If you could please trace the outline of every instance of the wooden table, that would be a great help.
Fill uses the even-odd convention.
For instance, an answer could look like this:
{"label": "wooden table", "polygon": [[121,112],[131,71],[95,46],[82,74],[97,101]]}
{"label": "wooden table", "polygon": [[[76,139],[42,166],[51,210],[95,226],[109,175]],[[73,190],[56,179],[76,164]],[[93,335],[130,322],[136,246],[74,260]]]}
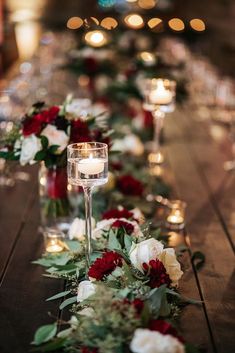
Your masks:
{"label": "wooden table", "polygon": [[[212,125],[207,121],[199,121],[197,116],[190,107],[186,107],[167,117],[165,131],[166,141],[164,149],[167,159],[165,167],[165,173],[173,188],[173,195],[187,202],[187,229],[184,235],[186,243],[190,246],[192,251],[201,250],[206,256],[206,265],[197,273],[192,265],[189,256],[185,261],[185,272],[181,285],[181,291],[185,296],[203,300],[202,306],[189,306],[183,311],[181,325],[185,338],[210,352],[221,353],[234,353],[233,341],[235,325],[234,295],[235,279],[233,275],[234,260],[235,218],[235,173],[226,173],[223,169],[223,162],[230,158],[228,144],[223,142],[219,143],[215,142],[209,132]],[[0,187],[0,231],[1,235],[0,256],[0,353],[25,353],[30,351],[29,343],[32,341],[34,332],[38,326],[54,321],[54,317],[57,316],[57,303],[45,302],[46,298],[62,290],[63,282],[41,277],[43,270],[38,266],[30,264],[40,256],[43,249],[43,239],[38,233],[38,226],[40,221],[37,184],[37,167],[30,167],[31,182],[18,181],[14,188]],[[51,312],[53,317],[48,317],[46,312]]]}

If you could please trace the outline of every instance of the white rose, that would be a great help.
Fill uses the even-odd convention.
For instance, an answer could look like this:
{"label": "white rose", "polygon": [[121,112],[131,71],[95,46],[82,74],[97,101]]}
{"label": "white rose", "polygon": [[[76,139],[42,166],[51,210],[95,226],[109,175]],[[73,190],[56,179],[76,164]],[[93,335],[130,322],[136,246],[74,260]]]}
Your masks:
{"label": "white rose", "polygon": [[133,213],[134,220],[135,219],[141,224],[143,224],[145,220],[145,217],[141,210],[139,208],[135,208],[130,211]]}
{"label": "white rose", "polygon": [[78,287],[77,296],[77,302],[81,302],[85,300],[92,295],[94,295],[96,290],[96,285],[92,283],[88,280],[81,281]]}
{"label": "white rose", "polygon": [[123,141],[125,148],[126,151],[134,155],[135,156],[141,156],[144,152],[144,146],[139,137],[133,134],[130,134],[125,137]]}
{"label": "white rose", "polygon": [[181,268],[180,264],[177,260],[175,252],[176,251],[172,248],[166,248],[168,249],[164,249],[162,253],[158,256],[158,258],[163,264],[166,269],[166,271],[168,274],[172,282],[172,285],[177,287],[179,279],[182,277],[183,273],[181,270]]}
{"label": "white rose", "polygon": [[38,138],[33,134],[23,139],[21,147],[20,160],[20,164],[23,166],[27,164],[27,163],[31,164],[35,163],[34,158],[37,152],[41,150],[42,148],[40,139]]}
{"label": "white rose", "polygon": [[[74,238],[79,240],[80,241],[84,240],[85,238],[85,220],[77,218],[76,217],[70,226],[68,234],[69,234],[69,239],[74,239]],[[92,229],[96,228],[95,227],[95,220],[92,216]]]}
{"label": "white rose", "polygon": [[57,153],[62,153],[63,151],[67,146],[69,141],[69,137],[64,131],[60,130],[57,129],[56,126],[49,124],[42,130],[41,135],[47,137],[49,144],[49,146],[55,145],[59,145],[59,148],[57,149]]}
{"label": "white rose", "polygon": [[94,313],[94,309],[89,307],[87,307],[83,309],[78,312],[79,315],[89,317],[93,317],[95,312]]}
{"label": "white rose", "polygon": [[156,331],[151,331],[147,329],[135,329],[134,335],[130,344],[130,348],[133,353],[184,353],[185,349],[182,343],[176,338],[170,335],[164,335]]}
{"label": "white rose", "polygon": [[90,110],[91,103],[90,99],[83,98],[85,99],[73,99],[70,103],[66,105],[65,109],[66,113],[75,117],[86,116],[87,116]]}
{"label": "white rose", "polygon": [[92,238],[95,239],[99,238],[101,237],[104,230],[109,230],[111,226],[116,220],[115,218],[110,218],[112,219],[105,219],[99,222],[97,222],[96,227],[92,233]]}
{"label": "white rose", "polygon": [[130,250],[129,254],[132,265],[137,268],[137,269],[143,273],[144,273],[143,266],[142,268],[143,263],[147,263],[147,264],[152,260],[156,260],[163,250],[163,244],[159,241],[153,238],[152,238],[145,240],[137,244],[133,244]]}

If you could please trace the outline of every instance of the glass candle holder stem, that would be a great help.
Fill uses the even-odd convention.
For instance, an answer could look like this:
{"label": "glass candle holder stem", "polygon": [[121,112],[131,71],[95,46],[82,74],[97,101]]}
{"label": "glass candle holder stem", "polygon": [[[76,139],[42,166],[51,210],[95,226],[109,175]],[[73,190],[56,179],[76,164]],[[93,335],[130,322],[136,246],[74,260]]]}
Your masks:
{"label": "glass candle holder stem", "polygon": [[164,121],[165,113],[160,110],[161,109],[157,109],[153,112],[154,120],[154,152],[158,153],[159,151],[160,153],[160,139],[161,133],[163,126]]}
{"label": "glass candle holder stem", "polygon": [[86,265],[87,269],[89,268],[90,264],[90,258],[92,251],[91,241],[92,237],[92,191],[93,187],[89,186],[85,186],[83,187],[85,202],[85,224],[86,244]]}

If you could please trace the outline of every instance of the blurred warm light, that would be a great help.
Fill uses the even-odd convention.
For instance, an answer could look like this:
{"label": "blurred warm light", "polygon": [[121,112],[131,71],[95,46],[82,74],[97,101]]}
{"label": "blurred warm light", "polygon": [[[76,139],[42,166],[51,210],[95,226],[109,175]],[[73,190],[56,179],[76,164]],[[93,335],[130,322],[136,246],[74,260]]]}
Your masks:
{"label": "blurred warm light", "polygon": [[192,19],[190,22],[190,26],[196,31],[204,31],[206,28],[204,21],[200,19]]}
{"label": "blurred warm light", "polygon": [[79,17],[71,17],[67,22],[67,28],[75,30],[73,29],[77,29],[80,28],[83,24],[83,20]]}
{"label": "blurred warm light", "polygon": [[88,76],[86,75],[80,75],[78,79],[78,85],[82,87],[85,87],[89,85],[90,80]]}
{"label": "blurred warm light", "polygon": [[148,25],[151,29],[157,26],[161,23],[162,23],[162,20],[159,18],[152,18],[148,21]]}
{"label": "blurred warm light", "polygon": [[98,30],[94,30],[94,31],[87,32],[85,36],[85,41],[90,45],[94,47],[100,47],[106,44],[107,42],[107,38],[106,34],[102,31]]}
{"label": "blurred warm light", "polygon": [[39,41],[41,34],[41,28],[39,24],[35,22],[29,22],[31,21],[27,22],[21,22],[17,23],[15,27],[16,39],[20,59],[25,60],[25,59],[29,59],[34,53],[38,46]]}
{"label": "blurred warm light", "polygon": [[126,0],[127,2],[132,3],[137,2],[137,0]]}
{"label": "blurred warm light", "polygon": [[11,21],[16,22],[21,22],[30,20],[34,20],[38,18],[37,17],[34,11],[30,9],[23,9],[15,11],[10,15],[10,17]]}
{"label": "blurred warm light", "polygon": [[136,14],[131,14],[127,16],[126,16],[124,20],[127,25],[132,28],[137,29],[142,28],[144,24],[143,18],[140,15]]}
{"label": "blurred warm light", "polygon": [[156,0],[139,0],[138,3],[139,7],[141,7],[143,9],[153,9],[151,8],[155,7],[156,3]]}
{"label": "blurred warm light", "polygon": [[150,64],[148,65],[152,64],[152,65],[156,62],[156,58],[155,58],[154,54],[150,53],[152,52],[143,51],[145,52],[141,52],[139,55],[139,58],[147,64]]}
{"label": "blurred warm light", "polygon": [[90,17],[93,22],[97,25],[99,25],[99,20],[98,19],[94,17]]}
{"label": "blurred warm light", "polygon": [[101,26],[106,29],[110,30],[116,28],[118,26],[118,22],[113,18],[111,17],[108,17],[104,18],[101,22]]}
{"label": "blurred warm light", "polygon": [[180,31],[184,30],[185,26],[183,21],[181,19],[177,18],[172,18],[168,23],[170,28],[175,31]]}

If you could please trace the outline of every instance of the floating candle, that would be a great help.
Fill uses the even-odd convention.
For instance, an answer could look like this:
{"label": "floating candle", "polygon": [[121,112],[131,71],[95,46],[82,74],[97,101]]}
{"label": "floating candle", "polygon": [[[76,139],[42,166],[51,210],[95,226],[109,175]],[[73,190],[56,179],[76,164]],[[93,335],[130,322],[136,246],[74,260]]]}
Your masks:
{"label": "floating candle", "polygon": [[182,201],[178,200],[171,200],[171,203],[172,207],[169,214],[167,218],[167,225],[170,227],[168,228],[181,229],[184,227],[185,219],[185,213],[186,203]]}
{"label": "floating candle", "polygon": [[46,246],[46,251],[50,253],[55,253],[63,251],[63,247],[64,248],[60,241],[57,239],[53,239],[55,240],[48,240],[48,242]]}
{"label": "floating candle", "polygon": [[104,171],[105,161],[104,159],[100,158],[93,158],[92,154],[91,156],[90,154],[89,158],[79,160],[78,162],[77,169],[80,173],[88,175],[93,175],[102,173]]}
{"label": "floating candle", "polygon": [[152,90],[149,95],[149,99],[150,103],[157,105],[166,105],[171,103],[173,98],[172,94],[169,90],[164,87],[163,81],[160,80],[157,85],[156,89]]}

